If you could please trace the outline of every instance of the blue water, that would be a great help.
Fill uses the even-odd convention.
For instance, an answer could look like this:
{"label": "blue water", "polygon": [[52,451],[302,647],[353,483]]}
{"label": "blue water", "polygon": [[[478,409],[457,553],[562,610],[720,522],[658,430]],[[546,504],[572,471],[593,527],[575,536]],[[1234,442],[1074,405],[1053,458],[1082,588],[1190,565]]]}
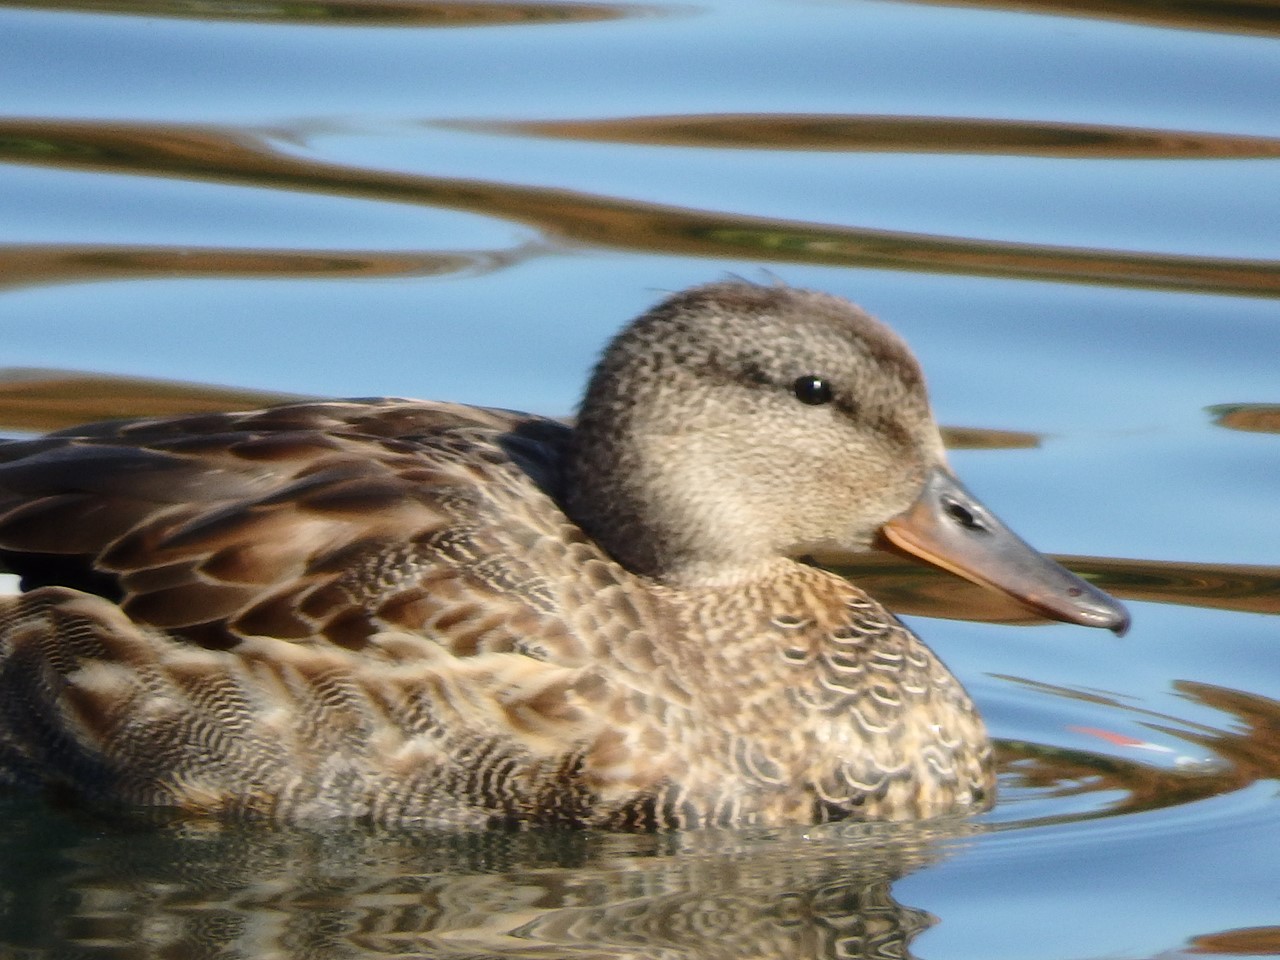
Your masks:
{"label": "blue water", "polygon": [[[805,0],[622,4],[618,19],[440,27],[400,21],[289,24],[272,18],[299,5],[230,3],[150,4],[149,13],[34,0],[0,8],[0,366],[83,370],[322,395],[411,395],[567,414],[604,339],[665,292],[734,272],[828,290],[854,299],[901,331],[922,359],[941,423],[1039,433],[1037,448],[954,451],[956,471],[1025,538],[1051,553],[1280,567],[1280,434],[1224,429],[1207,406],[1280,401],[1280,35],[1205,2],[1212,24],[1177,23],[1172,5],[1116,6],[1112,18],[992,6]],[[1183,957],[1193,946],[1238,955],[1279,954],[1280,744],[1280,596],[1266,613],[1205,608],[1194,591],[1180,603],[1134,602],[1131,634],[916,618],[911,623],[957,672],[1011,752],[999,806],[976,822],[916,830],[667,838],[431,838],[127,828],[19,802],[0,811],[0,956],[245,956],[822,956],[852,946],[849,917],[881,916],[864,883],[938,919],[909,942],[913,955],[980,958]],[[1160,155],[914,146],[822,150],[774,135],[735,147],[537,135],[500,124],[711,114],[919,117],[1075,124],[1161,133]],[[1053,262],[1063,248],[1087,249],[1112,267],[1127,254],[1186,257],[1161,274],[1136,267],[1057,280],[1021,275],[999,254],[954,264],[927,245],[935,237],[1004,242]],[[903,263],[786,242],[798,225],[888,231],[911,251]],[[125,257],[113,273],[25,271],[25,259],[75,248]],[[376,275],[288,260],[288,254],[419,258]],[[692,212],[719,230],[645,234],[642,220],[614,219],[612,203],[669,224]],[[182,170],[156,160],[156,138],[210,137]],[[190,266],[202,250],[259,257],[259,270]],[[78,155],[32,148],[32,120],[80,145]],[[142,147],[85,163],[90,143],[105,130]],[[236,150],[291,162],[288,180],[244,167]],[[1208,156],[1202,144],[1262,137],[1242,153]],[[371,173],[409,178],[380,194],[360,178]],[[1183,284],[1205,260],[1218,263],[1217,280]],[[539,206],[514,187],[565,190]]]}

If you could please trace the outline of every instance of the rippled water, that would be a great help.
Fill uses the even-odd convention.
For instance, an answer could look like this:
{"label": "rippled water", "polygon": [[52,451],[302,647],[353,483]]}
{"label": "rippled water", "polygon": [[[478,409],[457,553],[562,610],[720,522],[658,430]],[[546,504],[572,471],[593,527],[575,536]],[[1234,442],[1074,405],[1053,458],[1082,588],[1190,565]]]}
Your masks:
{"label": "rippled water", "polygon": [[1024,536],[1133,602],[1134,628],[1124,640],[1064,626],[999,625],[1024,615],[940,574],[877,556],[850,573],[902,612],[967,683],[1000,741],[1002,800],[988,816],[951,824],[627,837],[590,834],[444,835],[117,824],[20,800],[0,807],[0,957],[727,957],[773,956],[1124,957],[1279,954],[1280,701],[1280,4],[1106,0],[929,4],[834,0],[722,0],[703,3],[421,3],[410,0],[0,0],[0,366],[0,421],[8,430],[39,430],[103,416],[256,404],[279,394],[430,396],[566,414],[604,337],[664,292],[733,272],[841,292],[898,327],[922,356],[959,473]]}

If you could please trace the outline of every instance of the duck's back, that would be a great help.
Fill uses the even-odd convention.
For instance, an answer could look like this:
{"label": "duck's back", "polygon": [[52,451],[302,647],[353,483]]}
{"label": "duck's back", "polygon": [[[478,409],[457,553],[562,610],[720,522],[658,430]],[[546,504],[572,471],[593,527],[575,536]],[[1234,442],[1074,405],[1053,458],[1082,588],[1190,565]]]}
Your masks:
{"label": "duck's back", "polygon": [[[246,413],[104,423],[31,440],[0,444],[0,564],[23,577],[23,589],[61,584],[117,600],[130,619],[208,648],[227,648],[252,635],[332,643],[356,650],[381,628],[421,628],[426,594],[441,601],[453,591],[466,604],[464,583],[482,595],[490,579],[497,597],[526,597],[531,606],[550,601],[539,581],[581,541],[554,502],[568,428],[551,420],[448,404],[381,400],[299,404]],[[427,592],[420,581],[425,570],[445,580]]]}
{"label": "duck's back", "polygon": [[565,709],[565,687],[583,679],[575,667],[590,659],[566,609],[603,617],[599,595],[619,570],[564,517],[555,500],[569,428],[550,420],[446,404],[381,400],[302,404],[249,413],[103,424],[0,447],[0,558],[27,592],[0,607],[0,779],[33,785],[66,784],[78,793],[125,803],[305,816],[427,817],[447,821],[575,818],[576,787],[564,769],[593,731],[568,729],[588,716]]}

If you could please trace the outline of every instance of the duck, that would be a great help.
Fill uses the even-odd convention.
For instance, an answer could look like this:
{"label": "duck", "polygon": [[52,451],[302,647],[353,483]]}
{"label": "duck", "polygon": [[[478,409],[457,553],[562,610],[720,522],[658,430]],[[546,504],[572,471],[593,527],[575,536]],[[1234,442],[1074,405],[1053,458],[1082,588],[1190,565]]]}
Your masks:
{"label": "duck", "polygon": [[883,546],[905,552],[1008,595],[1045,617],[1123,632],[1129,615],[1117,601],[1027,545],[961,484],[948,465],[917,360],[897,334],[846,300],[826,293],[732,279],[673,293],[623,329],[602,353],[573,422],[499,409],[408,399],[300,401],[258,410],[104,422],[0,444],[0,567],[20,578],[20,591],[0,600],[0,785],[104,809],[291,822],[343,821],[444,828],[561,826],[629,830],[805,824],[843,819],[914,820],[984,811],[995,796],[991,741],[971,697],[935,654],[889,610],[825,564]]}

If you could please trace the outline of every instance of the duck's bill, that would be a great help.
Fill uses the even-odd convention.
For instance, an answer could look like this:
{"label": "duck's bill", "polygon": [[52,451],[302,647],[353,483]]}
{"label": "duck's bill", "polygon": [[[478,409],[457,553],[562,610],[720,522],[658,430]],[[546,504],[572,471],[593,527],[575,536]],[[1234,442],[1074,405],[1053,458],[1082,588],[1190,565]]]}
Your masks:
{"label": "duck's bill", "polygon": [[1001,591],[1049,618],[1083,625],[1107,628],[1121,635],[1129,628],[1129,614],[1122,604],[1028,545],[1005,525],[944,468],[934,468],[917,502],[883,526],[883,534],[894,546],[985,587]]}

